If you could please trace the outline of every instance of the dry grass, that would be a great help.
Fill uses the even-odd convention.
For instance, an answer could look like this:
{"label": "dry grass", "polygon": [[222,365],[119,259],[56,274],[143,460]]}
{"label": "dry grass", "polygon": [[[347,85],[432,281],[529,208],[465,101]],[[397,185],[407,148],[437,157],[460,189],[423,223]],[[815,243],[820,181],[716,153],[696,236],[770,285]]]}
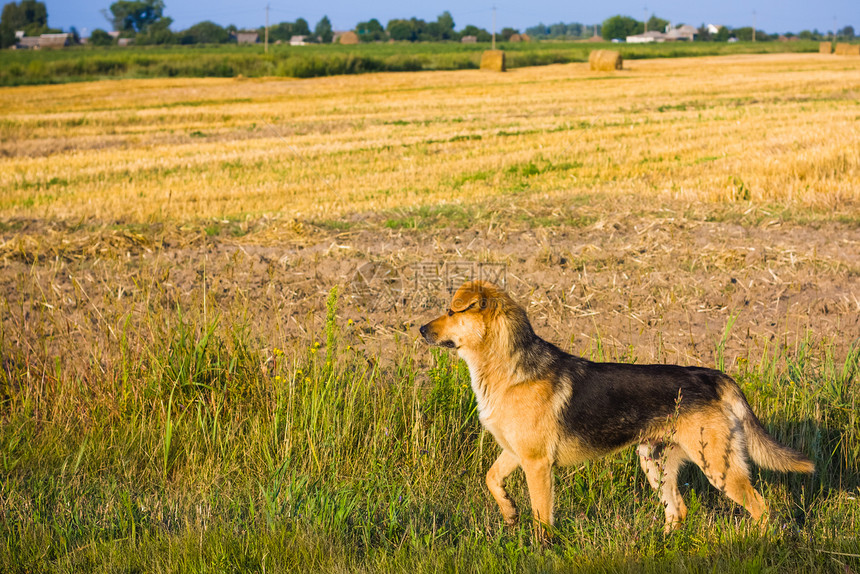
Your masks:
{"label": "dry grass", "polygon": [[[860,199],[860,139],[857,126],[860,61],[808,55],[765,55],[634,62],[630,69],[609,78],[590,72],[584,63],[525,69],[491,77],[476,71],[337,77],[301,81],[198,79],[120,81],[0,90],[0,217],[147,221],[278,213],[301,218],[336,217],[355,212],[444,203],[468,203],[511,192],[540,192],[554,197],[582,191],[714,202],[742,199],[785,202],[840,212]],[[553,168],[522,172],[517,179],[505,175],[541,159]]]}

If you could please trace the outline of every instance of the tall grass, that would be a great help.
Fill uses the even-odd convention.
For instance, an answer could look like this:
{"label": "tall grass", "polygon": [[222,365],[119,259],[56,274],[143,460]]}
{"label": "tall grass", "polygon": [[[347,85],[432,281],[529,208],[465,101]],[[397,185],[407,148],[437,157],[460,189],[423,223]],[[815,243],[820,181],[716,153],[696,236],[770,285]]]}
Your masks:
{"label": "tall grass", "polygon": [[[220,46],[103,48],[85,47],[54,51],[5,51],[0,54],[0,86],[49,84],[109,78],[230,77],[242,75],[246,77],[277,76],[301,78],[373,72],[474,69],[479,68],[481,52],[488,46],[448,43],[430,44],[376,44],[353,46],[325,45],[296,47],[273,46],[270,54],[264,54],[261,46]],[[662,45],[614,45],[628,59],[784,52],[818,52],[818,43],[806,41],[786,43],[681,43]],[[589,52],[596,47],[592,43],[554,43],[503,44],[508,56],[507,65],[512,68],[530,66],[587,61]]]}
{"label": "tall grass", "polygon": [[[330,291],[323,331],[285,348],[275,334],[256,333],[237,316],[208,318],[183,310],[151,311],[140,321],[126,321],[122,334],[53,355],[50,345],[14,345],[27,325],[6,321],[0,334],[2,407],[0,439],[0,569],[7,572],[144,570],[149,571],[462,571],[466,572],[561,571],[848,571],[860,567],[857,551],[860,426],[856,416],[860,346],[844,357],[834,357],[827,343],[804,338],[795,348],[775,345],[758,357],[741,357],[734,374],[775,437],[810,454],[819,469],[813,477],[760,473],[758,485],[779,515],[773,527],[764,535],[748,525],[744,512],[712,489],[698,471],[688,467],[680,480],[691,511],[685,527],[670,536],[662,535],[662,511],[631,450],[574,468],[556,470],[558,529],[553,547],[533,547],[529,525],[506,530],[482,480],[498,449],[479,424],[465,366],[451,353],[402,342],[393,361],[354,350],[357,333],[339,321],[337,290]],[[520,472],[511,479],[511,493],[527,511],[527,492]],[[27,318],[31,325],[51,321],[46,311]],[[598,341],[582,353],[607,353]]]}

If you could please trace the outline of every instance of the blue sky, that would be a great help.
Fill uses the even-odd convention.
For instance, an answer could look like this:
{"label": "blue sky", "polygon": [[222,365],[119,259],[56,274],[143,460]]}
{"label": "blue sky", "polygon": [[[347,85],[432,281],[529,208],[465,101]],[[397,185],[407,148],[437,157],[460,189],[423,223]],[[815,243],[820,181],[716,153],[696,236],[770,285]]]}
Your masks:
{"label": "blue sky", "polygon": [[[679,0],[616,0],[605,2],[565,2],[558,0],[532,0],[525,2],[500,0],[495,3],[497,10],[497,28],[508,26],[521,29],[540,23],[570,22],[595,23],[615,14],[626,14],[641,20],[646,11],[675,22],[692,24],[715,23],[736,27],[752,25],[754,10],[758,28],[772,33],[816,28],[823,32],[833,29],[834,19],[839,29],[848,24],[860,29],[860,2],[856,0],[821,0],[813,3],[808,0],[710,0],[701,1]],[[427,20],[435,20],[436,16],[446,10],[452,12],[458,30],[468,23],[491,29],[493,0],[426,0],[419,2],[396,0],[376,0],[369,2],[357,2],[353,0],[321,0],[305,3],[281,0],[269,0],[271,24],[303,17],[313,26],[323,15],[328,15],[336,30],[352,28],[357,22],[375,17],[384,25],[389,19],[413,16]],[[222,25],[235,24],[240,27],[255,27],[264,23],[266,0],[165,0],[166,14],[174,19],[173,30],[180,30],[202,20],[212,20]],[[75,25],[79,30],[109,27],[100,11],[108,7],[113,0],[45,0],[48,9],[49,25],[66,29]]]}

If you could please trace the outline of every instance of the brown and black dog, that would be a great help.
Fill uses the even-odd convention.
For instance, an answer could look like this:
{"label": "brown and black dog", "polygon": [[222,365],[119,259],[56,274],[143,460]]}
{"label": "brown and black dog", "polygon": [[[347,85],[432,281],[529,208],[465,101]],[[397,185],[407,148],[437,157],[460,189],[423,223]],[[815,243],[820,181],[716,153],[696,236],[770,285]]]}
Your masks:
{"label": "brown and black dog", "polygon": [[508,524],[516,524],[518,512],[503,486],[505,478],[520,465],[525,472],[537,537],[546,538],[545,526],[553,523],[553,465],[569,466],[637,444],[642,469],[665,506],[665,528],[668,532],[684,520],[687,511],[678,489],[677,474],[687,460],[698,465],[712,484],[764,523],[768,515],[766,503],[751,484],[748,457],[762,467],[782,471],[813,473],[814,464],[799,452],[779,444],[762,427],[737,384],[728,376],[713,369],[667,365],[644,365],[592,362],[566,353],[535,334],[524,309],[502,290],[491,284],[477,281],[464,284],[456,293],[446,314],[421,327],[420,332],[428,343],[455,349],[468,365],[482,425],[493,435],[503,450],[486,475],[486,483]]}

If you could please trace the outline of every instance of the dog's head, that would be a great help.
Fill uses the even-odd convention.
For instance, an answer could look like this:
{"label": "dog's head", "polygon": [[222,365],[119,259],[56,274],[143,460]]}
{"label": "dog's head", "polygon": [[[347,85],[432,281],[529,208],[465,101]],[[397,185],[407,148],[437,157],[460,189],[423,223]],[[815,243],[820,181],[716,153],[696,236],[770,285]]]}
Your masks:
{"label": "dog's head", "polygon": [[420,333],[428,343],[460,350],[477,349],[486,338],[489,323],[498,311],[502,303],[507,297],[502,291],[492,284],[480,281],[471,281],[462,285],[455,294],[449,308],[445,314],[421,327]]}

